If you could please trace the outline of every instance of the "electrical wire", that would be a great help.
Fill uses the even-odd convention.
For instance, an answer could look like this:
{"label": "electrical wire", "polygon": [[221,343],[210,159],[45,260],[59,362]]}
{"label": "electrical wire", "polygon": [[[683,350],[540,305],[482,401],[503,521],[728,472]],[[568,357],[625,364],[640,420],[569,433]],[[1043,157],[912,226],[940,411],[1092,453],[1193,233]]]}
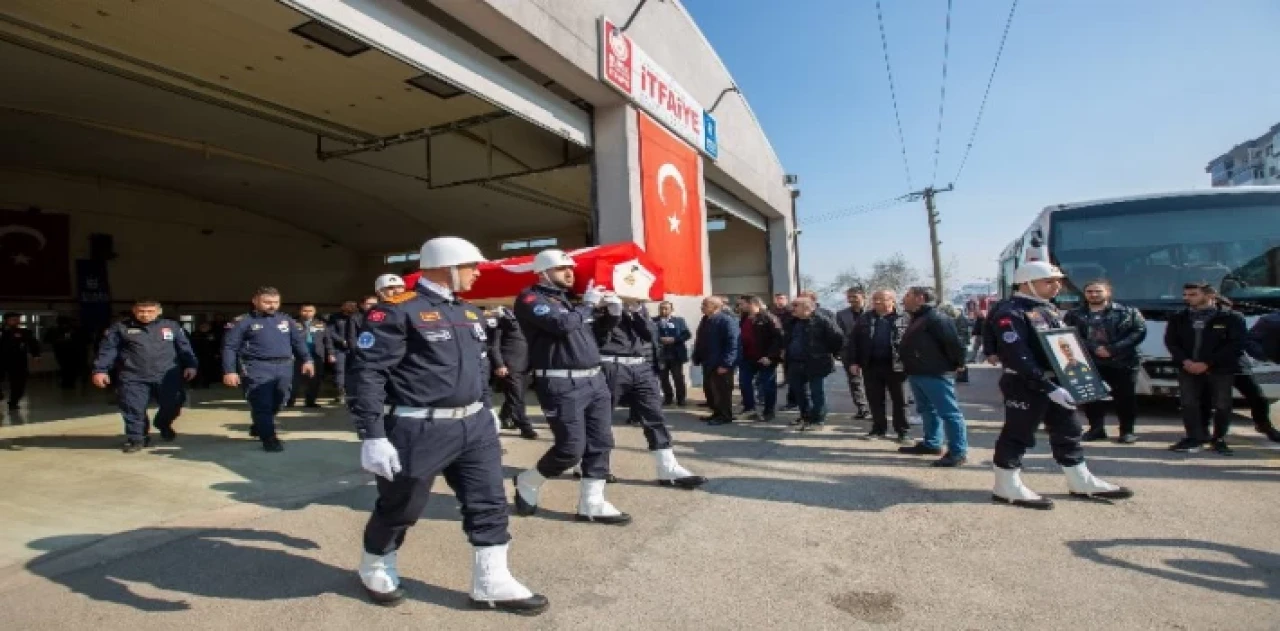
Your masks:
{"label": "electrical wire", "polygon": [[807,225],[865,214],[885,209],[908,202],[909,194],[839,210],[828,211],[800,218],[797,222],[801,225]]}
{"label": "electrical wire", "polygon": [[942,133],[945,109],[949,53],[949,42],[951,31],[953,0],[947,0],[947,7],[945,25],[944,45],[938,121],[936,132],[932,172],[930,180],[930,186],[935,185],[940,155],[940,148]]}
{"label": "electrical wire", "polygon": [[896,95],[896,91],[890,62],[890,58],[883,18],[881,2],[876,0],[876,11],[885,63],[891,99],[893,106],[906,178],[909,189],[914,189],[907,153],[905,140]]}
{"label": "electrical wire", "polygon": [[952,183],[957,182],[963,171],[976,139],[977,133],[983,116],[990,92],[1002,55],[1019,0],[1013,0],[993,66],[970,137],[955,177],[953,178]]}

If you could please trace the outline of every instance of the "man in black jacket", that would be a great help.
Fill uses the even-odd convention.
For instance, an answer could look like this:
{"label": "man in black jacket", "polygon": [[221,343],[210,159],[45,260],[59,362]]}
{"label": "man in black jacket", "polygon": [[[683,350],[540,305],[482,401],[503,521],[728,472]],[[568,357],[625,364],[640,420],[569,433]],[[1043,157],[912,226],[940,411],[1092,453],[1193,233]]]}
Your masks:
{"label": "man in black jacket", "polygon": [[[1137,349],[1146,337],[1145,319],[1137,309],[1124,306],[1111,300],[1112,288],[1107,280],[1094,280],[1084,285],[1085,305],[1064,315],[1065,323],[1076,328],[1093,360],[1100,378],[1109,386],[1119,423],[1120,436],[1118,442],[1128,444],[1136,442],[1134,431],[1136,415],[1136,382],[1140,359]],[[1099,401],[1082,405],[1090,427],[1080,440],[1087,442],[1106,439],[1105,422],[1105,403]]]}
{"label": "man in black jacket", "polygon": [[[1225,441],[1232,413],[1232,385],[1240,357],[1244,350],[1247,332],[1244,318],[1238,313],[1214,303],[1212,286],[1205,282],[1184,284],[1183,297],[1189,307],[1173,315],[1168,322],[1165,337],[1165,344],[1179,370],[1178,378],[1182,411],[1186,437],[1169,448],[1174,451],[1189,453],[1198,452],[1206,442],[1211,442],[1212,449],[1222,455],[1233,454]],[[1201,398],[1206,395],[1206,389],[1213,401],[1214,425],[1212,437],[1206,436],[1201,417]]]}
{"label": "man in black jacket", "polygon": [[789,388],[794,393],[800,409],[800,416],[795,423],[800,425],[800,430],[821,429],[824,425],[826,412],[825,389],[825,379],[834,369],[834,357],[840,353],[844,346],[844,339],[833,319],[817,314],[815,303],[809,297],[799,297],[792,304],[794,318],[786,335],[785,355]]}
{"label": "man in black jacket", "polygon": [[872,308],[860,317],[845,345],[844,360],[847,371],[863,378],[873,421],[871,430],[867,434],[867,438],[886,437],[890,418],[886,410],[886,392],[892,405],[893,428],[900,442],[906,442],[909,429],[905,404],[904,388],[906,380],[900,356],[900,342],[907,325],[907,318],[897,309],[895,293],[886,289],[872,294]]}
{"label": "man in black jacket", "polygon": [[528,346],[522,330],[512,311],[504,307],[498,307],[489,316],[489,356],[492,373],[498,381],[503,398],[499,418],[504,429],[519,429],[521,437],[530,440],[536,439],[538,435],[528,418],[526,411],[525,396],[528,385]]}
{"label": "man in black jacket", "polygon": [[[784,332],[789,331],[793,317],[791,312],[790,297],[784,293],[778,293],[773,296],[773,305],[769,311],[778,319]],[[785,391],[785,402],[781,409],[785,411],[794,411],[796,407],[796,402],[789,386]],[[786,386],[786,366],[782,365],[782,379],[779,383],[779,387]]]}
{"label": "man in black jacket", "polygon": [[670,405],[674,402],[682,408],[686,405],[686,385],[684,367],[689,361],[687,342],[693,337],[684,318],[674,315],[674,306],[671,302],[663,301],[659,306],[659,314],[653,321],[658,330],[661,359],[661,382],[663,393],[663,405]]}
{"label": "man in black jacket", "polygon": [[692,360],[694,364],[702,367],[704,393],[712,413],[704,419],[712,425],[727,424],[733,422],[732,393],[733,368],[738,364],[739,350],[739,328],[732,317],[723,311],[723,303],[718,297],[710,296],[702,301],[703,317],[698,327]]}
{"label": "man in black jacket", "polygon": [[739,381],[744,415],[748,418],[756,418],[756,395],[760,396],[763,404],[759,419],[769,423],[773,420],[777,401],[777,366],[781,360],[783,348],[783,332],[779,320],[766,310],[762,299],[753,295],[744,295],[739,298],[741,351],[739,366]]}
{"label": "man in black jacket", "polygon": [[934,306],[936,296],[930,287],[912,287],[904,297],[904,306],[913,316],[902,338],[900,350],[904,369],[923,423],[924,439],[915,445],[898,449],[900,453],[916,455],[942,455],[942,439],[945,432],[947,447],[946,454],[932,465],[940,467],[955,467],[967,462],[967,430],[955,391],[955,374],[965,369],[965,355],[963,346],[951,320]]}
{"label": "man in black jacket", "polygon": [[[847,343],[853,336],[858,321],[866,311],[866,297],[864,291],[857,287],[851,287],[846,292],[846,298],[849,306],[836,313],[836,321]],[[854,418],[861,420],[871,418],[870,410],[863,376],[847,369],[846,363],[846,375],[848,386],[855,408]]]}

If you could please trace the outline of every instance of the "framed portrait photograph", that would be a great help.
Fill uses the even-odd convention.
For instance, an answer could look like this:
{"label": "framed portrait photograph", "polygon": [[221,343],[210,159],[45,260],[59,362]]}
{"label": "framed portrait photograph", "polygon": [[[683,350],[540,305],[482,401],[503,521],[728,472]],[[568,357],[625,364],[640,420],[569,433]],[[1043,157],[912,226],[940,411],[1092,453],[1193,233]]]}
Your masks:
{"label": "framed portrait photograph", "polygon": [[1108,396],[1109,392],[1074,328],[1060,328],[1038,331],[1039,341],[1052,363],[1060,385],[1070,393],[1077,403],[1088,403],[1101,400]]}

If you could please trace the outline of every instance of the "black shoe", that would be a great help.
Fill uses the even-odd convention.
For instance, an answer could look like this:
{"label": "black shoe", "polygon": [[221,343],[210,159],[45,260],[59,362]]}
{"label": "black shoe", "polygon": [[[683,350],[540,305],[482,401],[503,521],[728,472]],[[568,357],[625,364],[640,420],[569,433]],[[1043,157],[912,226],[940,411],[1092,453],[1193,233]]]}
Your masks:
{"label": "black shoe", "polygon": [[681,408],[688,407],[688,405],[687,401],[677,401],[676,405]]}
{"label": "black shoe", "polygon": [[630,426],[638,426],[642,424],[640,420],[632,418],[627,418],[626,424]]}
{"label": "black shoe", "polygon": [[167,442],[173,442],[176,438],[178,436],[170,424],[165,426],[156,426],[162,439]]}
{"label": "black shoe", "polygon": [[500,424],[501,429],[506,430],[512,430],[517,428],[517,425],[512,420],[506,419],[501,419]]}
{"label": "black shoe", "polygon": [[861,411],[857,413],[852,417],[856,420],[867,420],[872,418],[872,416],[869,412]]}
{"label": "black shoe", "polygon": [[[616,476],[611,473],[607,473],[605,478],[606,484],[612,484],[617,483],[618,479]],[[582,474],[578,471],[574,471],[572,475],[575,480],[582,480]]]}
{"label": "black shoe", "polygon": [[144,442],[134,439],[129,439],[122,445],[122,453],[134,453],[140,451],[146,446]]}
{"label": "black shoe", "polygon": [[1054,506],[1053,500],[1043,496],[1040,500],[1012,500],[993,494],[992,497],[993,501],[997,503],[1008,504],[1017,507],[1039,510],[1052,510]]}
{"label": "black shoe", "polygon": [[1219,439],[1212,441],[1210,449],[1219,455],[1226,456],[1230,456],[1235,455],[1233,451],[1226,443],[1224,439]]}
{"label": "black shoe", "polygon": [[708,425],[713,426],[718,426],[725,425],[734,423],[732,419],[721,419],[717,418],[708,421]]}
{"label": "black shoe", "polygon": [[296,404],[294,401],[289,401],[285,403],[284,407],[287,408],[294,408]]}
{"label": "black shoe", "polygon": [[956,456],[948,452],[946,455],[931,464],[932,467],[940,467],[944,468],[959,467],[967,462],[967,457],[963,455]]}
{"label": "black shoe", "polygon": [[267,437],[262,440],[264,452],[277,453],[285,451],[282,441],[275,437]]}
{"label": "black shoe", "polygon": [[620,513],[619,515],[613,516],[590,516],[579,514],[575,515],[575,521],[596,523],[606,525],[627,525],[632,521],[632,517],[626,513]]}
{"label": "black shoe", "polygon": [[473,609],[501,611],[526,616],[536,616],[544,612],[549,606],[549,600],[544,596],[537,593],[528,598],[515,600],[497,601],[482,601],[474,599],[469,599]]}
{"label": "black shoe", "polygon": [[537,513],[538,506],[527,502],[520,494],[518,488],[518,475],[513,477],[513,483],[515,490],[515,505],[516,513],[521,516],[531,516]]}
{"label": "black shoe", "polygon": [[1270,441],[1275,442],[1280,442],[1280,432],[1274,428],[1266,428],[1266,430],[1262,432]]}
{"label": "black shoe", "polygon": [[11,411],[19,410],[20,408],[19,404],[15,403],[11,403],[7,408]]}
{"label": "black shoe", "polygon": [[249,430],[249,436],[252,438],[258,438],[259,434],[256,426],[251,426]]}
{"label": "black shoe", "polygon": [[898,448],[898,453],[910,455],[942,455],[944,450],[940,447],[928,447],[922,442],[918,442],[911,446],[906,446]]}
{"label": "black shoe", "polygon": [[539,436],[535,430],[531,428],[521,429],[520,437],[527,440],[536,440]]}
{"label": "black shoe", "polygon": [[664,399],[662,403],[662,406],[667,407],[672,405],[673,403],[674,402],[670,399]]}
{"label": "black shoe", "polygon": [[909,445],[913,444],[912,440],[909,436],[908,432],[898,432],[896,441],[900,444]]}
{"label": "black shoe", "polygon": [[879,430],[873,429],[865,434],[865,438],[870,439],[883,438],[887,437],[887,430]]}
{"label": "black shoe", "polygon": [[825,429],[825,422],[821,421],[813,422],[806,423],[800,427],[801,431],[821,431]]}
{"label": "black shoe", "polygon": [[769,411],[762,414],[760,418],[761,422],[769,423],[773,422],[776,418],[774,412]]}
{"label": "black shoe", "polygon": [[309,402],[304,404],[305,409],[306,408],[313,409],[321,408],[322,406],[316,402]]}
{"label": "black shoe", "polygon": [[398,587],[391,592],[381,593],[383,592],[377,592],[365,587],[365,592],[373,603],[386,607],[393,607],[402,603],[404,599],[404,593],[402,589]]}
{"label": "black shoe", "polygon": [[1081,437],[1081,442],[1093,442],[1107,439],[1105,428],[1101,427],[1097,427],[1095,428],[1091,428],[1084,433]]}
{"label": "black shoe", "polygon": [[802,425],[807,421],[802,417],[798,417],[788,425],[797,426]]}
{"label": "black shoe", "polygon": [[1202,442],[1194,439],[1186,438],[1170,446],[1169,450],[1182,453],[1198,453],[1202,448]]}
{"label": "black shoe", "polygon": [[690,490],[694,490],[708,482],[707,478],[699,475],[694,475],[670,480],[659,480],[659,485],[663,486],[674,487]]}
{"label": "black shoe", "polygon": [[1118,443],[1123,444],[1133,444],[1137,442],[1136,434],[1130,433],[1123,433],[1117,440]]}

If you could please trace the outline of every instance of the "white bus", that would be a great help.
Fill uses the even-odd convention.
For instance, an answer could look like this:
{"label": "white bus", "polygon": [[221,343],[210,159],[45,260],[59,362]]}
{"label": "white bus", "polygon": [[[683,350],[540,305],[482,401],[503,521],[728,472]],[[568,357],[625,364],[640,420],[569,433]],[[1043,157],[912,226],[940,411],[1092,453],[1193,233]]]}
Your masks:
{"label": "white bus", "polygon": [[[1113,283],[1115,301],[1140,309],[1148,323],[1148,337],[1140,347],[1142,366],[1138,381],[1138,394],[1175,395],[1177,391],[1176,369],[1163,342],[1167,317],[1184,306],[1181,297],[1183,283],[1206,280],[1232,301],[1251,326],[1260,315],[1280,310],[1280,186],[1221,188],[1061,204],[1045,208],[1027,230],[1000,254],[998,285],[1002,296],[1010,294],[1013,271],[1024,262],[1047,260],[1062,268],[1068,281],[1056,302],[1063,310],[1080,306],[1082,284],[1100,277]],[[1254,372],[1267,398],[1280,399],[1280,365],[1257,364]]]}

